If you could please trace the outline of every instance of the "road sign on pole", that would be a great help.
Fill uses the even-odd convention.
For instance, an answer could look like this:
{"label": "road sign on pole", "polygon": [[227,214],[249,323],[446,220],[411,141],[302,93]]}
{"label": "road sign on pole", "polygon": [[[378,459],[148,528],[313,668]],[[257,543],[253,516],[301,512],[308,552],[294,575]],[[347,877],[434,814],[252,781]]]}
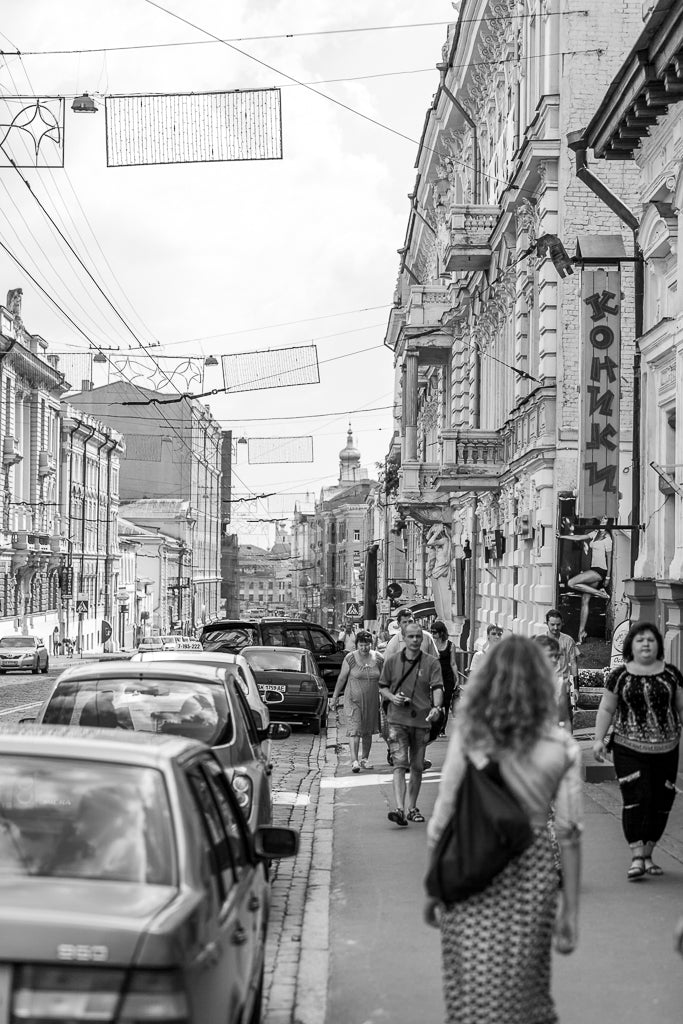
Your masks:
{"label": "road sign on pole", "polygon": [[88,600],[78,600],[75,607],[76,613],[80,616],[84,616],[88,614],[89,606]]}
{"label": "road sign on pole", "polygon": [[346,604],[346,615],[352,617],[357,617],[361,615],[359,604],[354,602],[350,602]]}

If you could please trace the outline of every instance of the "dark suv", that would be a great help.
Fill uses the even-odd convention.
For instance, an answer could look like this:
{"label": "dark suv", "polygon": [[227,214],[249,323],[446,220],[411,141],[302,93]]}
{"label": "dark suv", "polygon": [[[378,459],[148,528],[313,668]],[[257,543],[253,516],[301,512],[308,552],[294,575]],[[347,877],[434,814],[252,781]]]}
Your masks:
{"label": "dark suv", "polygon": [[333,691],[345,654],[342,643],[337,641],[329,631],[316,623],[280,618],[264,618],[255,620],[220,619],[204,625],[199,638],[205,650],[238,653],[246,646],[277,646],[306,648],[314,655],[322,677],[325,681],[329,692]]}

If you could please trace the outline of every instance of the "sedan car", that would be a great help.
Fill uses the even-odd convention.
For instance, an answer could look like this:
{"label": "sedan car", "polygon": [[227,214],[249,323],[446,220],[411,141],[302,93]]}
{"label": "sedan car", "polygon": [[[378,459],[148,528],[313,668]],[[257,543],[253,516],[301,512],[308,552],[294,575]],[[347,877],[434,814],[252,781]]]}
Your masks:
{"label": "sedan car", "polygon": [[[271,768],[256,732],[251,714],[241,689],[226,671],[206,666],[129,662],[93,663],[68,669],[59,676],[36,718],[37,723],[123,729],[137,732],[175,734],[202,741],[212,748],[227,773],[246,819],[252,828],[272,822]],[[289,730],[274,726],[269,731],[270,738],[279,739],[289,734]]]}
{"label": "sedan car", "polygon": [[32,636],[25,636],[13,635],[0,638],[0,674],[10,671],[31,671],[36,675],[39,671],[47,674],[49,666],[49,656],[42,639]]}
{"label": "sedan car", "polygon": [[162,636],[148,636],[141,639],[138,645],[138,652],[160,652],[164,650],[164,644]]}
{"label": "sedan car", "polygon": [[296,854],[298,834],[289,829],[262,827],[251,837],[230,786],[214,754],[202,744],[178,737],[72,727],[0,726],[0,996],[3,1021],[184,1022],[188,1024],[260,1024],[265,942],[270,903],[266,861]]}
{"label": "sedan car", "polygon": [[238,654],[221,653],[212,651],[204,651],[199,643],[199,650],[186,650],[175,652],[141,652],[130,659],[134,661],[154,661],[177,664],[194,664],[229,670],[233,675],[244,693],[254,718],[257,730],[265,740],[270,723],[270,716],[268,708],[261,696],[256,680],[248,663],[244,657]]}
{"label": "sedan car", "polygon": [[315,660],[306,648],[251,646],[243,648],[241,653],[251,667],[264,700],[268,706],[273,720],[302,723],[308,727],[312,733],[317,734],[327,725],[328,701],[327,687],[320,674]]}

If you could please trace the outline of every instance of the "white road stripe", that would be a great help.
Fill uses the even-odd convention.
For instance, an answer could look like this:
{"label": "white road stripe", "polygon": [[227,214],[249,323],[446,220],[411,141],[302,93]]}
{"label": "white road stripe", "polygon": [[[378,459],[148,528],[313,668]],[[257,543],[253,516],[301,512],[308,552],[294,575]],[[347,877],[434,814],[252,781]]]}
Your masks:
{"label": "white road stripe", "polygon": [[43,702],[41,701],[39,702],[31,703],[13,707],[6,710],[0,711],[0,716],[8,715],[14,713],[32,709],[41,706]]}

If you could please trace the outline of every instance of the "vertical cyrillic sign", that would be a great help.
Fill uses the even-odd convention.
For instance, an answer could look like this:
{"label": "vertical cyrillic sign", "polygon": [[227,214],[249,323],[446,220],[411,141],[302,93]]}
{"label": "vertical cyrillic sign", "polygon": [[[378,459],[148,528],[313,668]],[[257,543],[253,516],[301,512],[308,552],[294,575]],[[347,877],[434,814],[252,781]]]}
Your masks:
{"label": "vertical cyrillic sign", "polygon": [[585,518],[618,517],[620,353],[621,290],[619,269],[584,268],[582,272],[581,303],[581,356],[579,450],[579,472],[577,506],[578,515]]}

